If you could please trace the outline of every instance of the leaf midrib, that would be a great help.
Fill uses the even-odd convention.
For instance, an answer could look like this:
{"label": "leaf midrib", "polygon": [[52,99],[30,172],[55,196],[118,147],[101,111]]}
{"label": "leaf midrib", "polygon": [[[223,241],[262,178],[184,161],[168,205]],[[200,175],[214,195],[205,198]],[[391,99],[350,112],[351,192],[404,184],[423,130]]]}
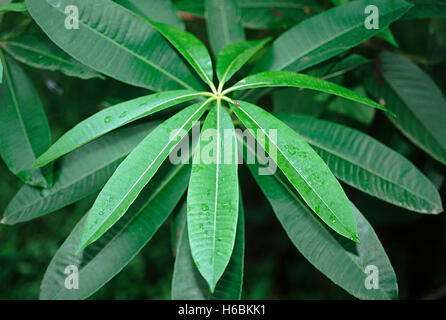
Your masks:
{"label": "leaf midrib", "polygon": [[[428,132],[431,137],[442,149],[446,151],[446,147],[443,143],[439,141],[436,135],[434,135],[429,126],[426,126],[424,120],[419,117],[411,107],[409,107],[410,105],[405,98],[401,95],[399,91],[395,89],[395,86],[393,86],[391,81],[389,81],[389,80],[385,73],[383,71],[383,76],[385,81],[389,86],[392,91],[400,100],[406,107],[410,112],[416,120],[417,120],[422,124],[424,129]],[[409,134],[412,135],[412,133]]]}
{"label": "leaf midrib", "polygon": [[[58,56],[52,54],[23,44],[18,42],[11,41],[7,41],[3,47],[7,50],[8,45],[14,47],[14,46],[20,48],[30,51],[51,59],[51,60],[55,60],[61,63],[61,64],[65,64],[70,66],[74,68],[80,68],[80,66],[71,62],[68,60]],[[28,61],[29,60],[23,59],[24,61]]]}
{"label": "leaf midrib", "polygon": [[215,279],[215,254],[214,254],[216,250],[215,245],[216,232],[217,226],[216,227],[217,221],[218,195],[219,185],[219,169],[221,164],[220,161],[221,135],[220,137],[220,100],[218,100],[217,107],[217,140],[216,163],[216,176],[214,206],[214,227],[212,241],[212,262],[213,266],[212,271],[212,285],[214,285]]}
{"label": "leaf midrib", "polygon": [[[83,20],[79,19],[79,22],[86,28],[97,34],[116,46],[120,47],[135,57],[144,62],[148,65],[157,70],[178,83],[187,89],[194,90],[193,88],[166,70],[161,68],[149,60],[140,55],[119,43],[114,41],[84,22]],[[63,15],[63,11],[62,11],[55,7],[51,4],[47,2],[48,5]]]}
{"label": "leaf midrib", "polygon": [[[301,59],[311,52],[317,49],[318,48],[322,47],[335,40],[342,37],[349,32],[363,25],[364,21],[361,21],[361,22],[350,27],[351,28],[343,29],[340,33],[336,33],[332,36],[326,39],[327,40],[323,43],[318,43],[305,51],[301,53],[301,55],[296,58],[293,58],[284,63],[280,66],[274,69],[277,70],[282,70],[287,67],[294,63],[298,60]],[[400,9],[391,9],[393,10],[389,10],[389,12],[385,13],[381,19],[386,16],[395,11],[397,11]],[[310,22],[306,22],[307,24]],[[339,18],[339,16],[336,17]]]}
{"label": "leaf midrib", "polygon": [[323,198],[321,198],[317,191],[312,188],[312,185],[308,183],[307,179],[301,175],[294,165],[295,164],[288,159],[288,158],[277,145],[270,137],[260,125],[242,108],[238,108],[241,110],[255,123],[268,138],[271,143],[273,144],[286,160],[287,162],[291,164],[294,169],[298,174],[321,201],[324,205],[338,220],[343,227],[347,232],[351,233],[351,231],[347,228],[339,217],[332,210],[325,202]]}
{"label": "leaf midrib", "polygon": [[[204,108],[208,103],[208,101],[206,101],[195,111],[193,113],[181,126],[177,131],[173,137],[171,137],[167,143],[150,164],[143,172],[140,176],[135,183],[132,184],[126,194],[122,196],[118,203],[114,207],[114,209],[109,212],[108,216],[104,221],[106,221],[114,214],[120,209],[120,207],[124,200],[126,200],[128,196],[136,187],[145,176],[150,169],[155,165],[159,157],[162,156],[164,151],[169,147],[171,142],[175,140],[186,125],[190,122],[192,118]],[[88,243],[95,235],[98,230],[96,229],[94,233],[91,235],[86,243]]]}
{"label": "leaf midrib", "polygon": [[[309,143],[322,150],[337,157],[342,160],[352,164],[369,173],[376,176],[381,179],[406,191],[411,194],[419,197],[425,200],[434,205],[430,200],[421,195],[417,193],[412,191],[403,185],[398,184],[397,181],[387,178],[376,172],[375,171],[365,167],[349,158],[345,157],[332,149],[318,143],[306,135],[302,135]],[[362,188],[363,191],[367,192],[366,188]]]}

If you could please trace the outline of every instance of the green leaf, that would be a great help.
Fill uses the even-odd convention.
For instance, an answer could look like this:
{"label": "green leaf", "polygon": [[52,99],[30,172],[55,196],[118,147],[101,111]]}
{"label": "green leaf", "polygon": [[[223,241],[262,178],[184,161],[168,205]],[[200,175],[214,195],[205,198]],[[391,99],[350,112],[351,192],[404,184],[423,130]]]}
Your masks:
{"label": "green leaf", "polygon": [[213,82],[213,68],[211,58],[207,49],[203,43],[192,34],[166,24],[148,20],[148,22],[170,42],[184,57],[195,70],[198,74],[209,86],[215,93],[216,91]]}
{"label": "green leaf", "polygon": [[394,37],[394,36],[390,28],[386,28],[385,30],[378,34],[376,36],[384,40],[389,43],[398,48],[399,46],[399,45]]}
{"label": "green leaf", "polygon": [[[307,18],[311,15],[322,11],[315,0],[238,0],[237,2],[240,9],[241,9],[242,23],[245,28],[254,29],[286,29]],[[173,3],[177,10],[189,13],[201,17],[205,17],[205,7],[204,0],[180,0]]]}
{"label": "green leaf", "polygon": [[273,92],[272,95],[275,112],[294,113],[310,115],[317,117],[322,113],[328,103],[330,96],[329,94],[309,90],[294,88],[285,88]]}
{"label": "green leaf", "polygon": [[245,41],[244,31],[241,22],[240,11],[236,0],[207,0],[205,1],[207,16],[207,31],[211,46],[214,56],[217,56],[221,49],[225,46],[231,43]]}
{"label": "green leaf", "polygon": [[379,109],[390,112],[388,109],[366,97],[346,88],[330,82],[303,74],[296,73],[288,71],[273,71],[269,72],[265,72],[246,77],[230,88],[224,91],[223,95],[233,91],[253,88],[270,87],[297,87],[320,91],[338,96],[370,106]]}
{"label": "green leaf", "polygon": [[329,68],[329,70],[323,74],[322,79],[326,80],[335,78],[362,66],[370,62],[370,60],[358,54],[350,54],[339,62],[335,64],[332,68]]}
{"label": "green leaf", "polygon": [[191,128],[194,122],[199,120],[205,111],[208,101],[195,104],[186,108],[164,122],[148,135],[130,154],[119,166],[100,193],[93,206],[87,218],[79,247],[80,251],[95,241],[117,222],[124,214],[137,197],[144,187],[151,179],[172,150],[188,132]]}
{"label": "green leaf", "polygon": [[[111,229],[93,245],[84,250],[78,255],[73,254],[79,243],[87,215],[78,223],[72,232],[54,256],[46,272],[41,285],[40,300],[71,299],[84,299],[93,294],[123,269],[138,253],[148,242],[163,223],[179,201],[186,190],[191,166],[181,164],[172,168],[165,175],[163,171],[157,174],[158,178],[148,185],[128,211]],[[65,284],[67,277],[66,271],[69,266],[77,267],[79,274],[79,285],[77,290],[66,289]]]}
{"label": "green leaf", "polygon": [[17,2],[15,3],[11,3],[0,7],[0,13],[9,12],[24,12],[27,10],[26,6],[24,2]]}
{"label": "green leaf", "polygon": [[438,213],[443,210],[439,193],[435,187],[414,165],[401,155],[369,136],[359,131],[337,124],[313,118],[288,114],[281,114],[276,116],[299,133],[316,151],[325,161],[334,174],[340,179],[351,186],[380,199],[409,210],[424,213]]}
{"label": "green leaf", "polygon": [[389,52],[384,52],[379,56],[382,74],[382,79],[377,80],[373,78],[367,79],[367,88],[375,98],[383,102],[390,110],[396,114],[396,118],[390,118],[391,122],[407,137],[414,143],[434,158],[446,165],[446,136],[444,133],[444,128],[446,121],[446,101],[441,91],[431,78],[415,64],[405,58]]}
{"label": "green leaf", "polygon": [[[290,239],[303,256],[321,272],[338,285],[354,296],[361,299],[396,299],[398,295],[398,289],[396,276],[389,260],[379,240],[372,227],[354,205],[350,203],[357,225],[360,244],[349,241],[335,233],[319,220],[305,204],[299,196],[279,173],[272,175],[258,175],[258,164],[249,164],[248,167],[271,205],[276,215]],[[370,290],[365,287],[368,266],[377,266],[379,274],[379,288]],[[247,151],[253,155],[252,150]]]}
{"label": "green leaf", "polygon": [[213,294],[210,293],[208,285],[199,272],[192,257],[186,223],[184,223],[180,238],[179,246],[175,261],[172,284],[172,299],[177,300],[195,300],[208,299],[237,300],[241,297],[243,277],[244,241],[244,215],[242,202],[240,198],[239,218],[238,219],[236,236],[233,253],[226,269],[217,285]]}
{"label": "green leaf", "polygon": [[[32,17],[48,36],[55,43],[74,58],[97,71],[123,82],[157,91],[173,89],[198,89],[202,86],[175,51],[145,20],[110,0],[26,0],[27,7]],[[75,27],[69,15],[64,12],[68,6],[77,6],[79,15],[78,29],[69,29]],[[66,28],[66,21],[70,28]]]}
{"label": "green leaf", "polygon": [[107,181],[124,158],[153,128],[157,126],[160,122],[148,122],[150,123],[131,126],[120,129],[83,146],[62,158],[55,165],[55,182],[52,188],[43,190],[25,185],[17,193],[6,208],[2,222],[10,225],[31,220],[62,208],[84,198],[89,195],[100,190]]}
{"label": "green leaf", "polygon": [[48,122],[39,96],[33,84],[26,74],[16,62],[11,57],[5,56],[0,50],[0,56],[4,70],[4,81],[0,85],[0,99],[1,103],[0,114],[1,123],[0,128],[0,154],[9,169],[25,183],[36,186],[45,187],[52,185],[52,165],[41,169],[35,169],[31,168],[33,162],[39,156],[51,145],[51,134]]}
{"label": "green leaf", "polygon": [[271,38],[267,38],[262,40],[247,41],[229,44],[224,47],[223,48],[218,55],[217,61],[217,65],[216,70],[218,78],[220,81],[220,88],[222,89],[225,82],[226,82],[249,61],[249,59],[261,49],[269,42]]}
{"label": "green leaf", "polygon": [[218,104],[211,110],[206,118],[200,137],[200,147],[195,153],[187,200],[188,207],[187,212],[188,230],[192,255],[198,269],[209,285],[211,292],[213,292],[218,281],[224,272],[232,255],[236,232],[239,202],[238,168],[237,147],[234,128],[229,114]]}
{"label": "green leaf", "polygon": [[[330,102],[327,107],[324,114],[330,120],[336,122],[340,122],[343,124],[355,126],[365,127],[369,127],[372,123],[374,119],[376,113],[376,109],[366,107],[362,104],[355,102],[356,101],[347,100],[337,97]],[[352,89],[362,95],[366,95],[365,89],[361,86],[352,88]]]}
{"label": "green leaf", "polygon": [[170,0],[115,0],[117,3],[142,16],[153,20],[171,25],[183,30],[185,29],[184,22],[180,19],[175,10]]}
{"label": "green leaf", "polygon": [[3,70],[4,72],[3,67],[3,61],[4,60],[0,59],[0,85],[3,81]]}
{"label": "green leaf", "polygon": [[356,223],[348,200],[342,188],[325,163],[309,145],[293,130],[264,110],[247,102],[239,101],[240,107],[233,108],[234,112],[258,142],[262,146],[310,207],[327,225],[340,234],[357,242]]}
{"label": "green leaf", "polygon": [[404,18],[414,19],[437,18],[446,18],[446,2],[443,0],[406,0],[410,3],[414,5],[404,16]]}
{"label": "green leaf", "polygon": [[412,6],[403,0],[376,0],[372,3],[379,8],[379,29],[368,29],[363,26],[367,15],[363,11],[370,1],[368,0],[358,0],[323,12],[300,23],[284,33],[274,41],[271,48],[257,64],[254,72],[273,70],[288,70],[297,72],[329,59],[344,51],[356,46],[379,33],[404,14]]}
{"label": "green leaf", "polygon": [[34,166],[39,167],[48,163],[73,150],[113,130],[131,122],[159,111],[183,102],[194,99],[203,94],[194,91],[186,90],[178,90],[176,91],[171,91],[149,95],[125,102],[119,104],[105,109],[97,113],[76,125],[75,127],[66,133],[57,141],[42,155],[35,161]]}
{"label": "green leaf", "polygon": [[242,19],[242,23],[244,27],[252,29],[285,29],[293,26],[297,23],[307,18],[311,15],[320,12],[321,10],[316,0],[237,0],[238,4],[241,9]]}
{"label": "green leaf", "polygon": [[39,34],[37,35],[26,35],[13,39],[8,40],[2,44],[3,49],[6,51],[17,60],[25,64],[36,68],[54,71],[59,71],[68,76],[78,77],[82,79],[101,78],[105,78],[87,67],[76,61],[54,45],[45,37]]}

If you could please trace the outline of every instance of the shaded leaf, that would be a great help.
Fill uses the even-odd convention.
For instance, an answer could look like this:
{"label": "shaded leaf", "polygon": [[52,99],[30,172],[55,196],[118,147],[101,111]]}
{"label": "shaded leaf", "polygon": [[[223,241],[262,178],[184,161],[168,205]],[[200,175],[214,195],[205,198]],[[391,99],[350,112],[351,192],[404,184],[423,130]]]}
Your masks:
{"label": "shaded leaf", "polygon": [[211,46],[214,56],[217,56],[221,49],[225,46],[231,43],[245,41],[244,31],[241,22],[240,11],[236,0],[205,0],[207,19],[207,31]]}
{"label": "shaded leaf", "polygon": [[[29,13],[51,40],[74,58],[97,71],[123,82],[157,91],[173,89],[185,89],[201,88],[201,85],[175,51],[143,18],[137,16],[128,10],[110,0],[25,0]],[[65,24],[68,16],[65,11],[68,6],[76,6],[79,12],[78,29],[66,28]],[[77,42],[82,45],[72,45]]]}
{"label": "shaded leaf", "polygon": [[4,80],[0,85],[0,100],[3,104],[0,108],[0,117],[1,121],[0,130],[0,154],[10,171],[12,172],[27,184],[42,187],[49,187],[52,183],[52,165],[41,169],[35,169],[31,168],[32,164],[51,144],[51,134],[48,122],[39,96],[33,84],[26,74],[14,60],[0,51],[0,56],[4,70]]}
{"label": "shaded leaf", "polygon": [[[347,125],[357,126],[359,124],[360,126],[367,127],[371,125],[376,113],[376,109],[366,107],[362,104],[353,101],[340,98],[337,97],[330,102],[327,107],[324,114],[330,120],[335,120],[335,122],[340,122]],[[362,95],[366,95],[365,89],[361,86],[352,89]]]}
{"label": "shaded leaf", "polygon": [[324,61],[363,42],[379,33],[385,28],[404,14],[412,6],[403,0],[375,0],[373,4],[379,7],[379,29],[368,29],[363,26],[366,16],[364,12],[365,7],[369,4],[370,0],[359,0],[325,11],[320,14],[305,20],[284,33],[274,41],[271,48],[257,64],[254,72],[273,70],[288,70],[297,72]]}
{"label": "shaded leaf", "polygon": [[405,58],[389,52],[384,52],[379,56],[382,73],[382,79],[367,78],[366,87],[375,98],[381,100],[390,110],[396,114],[396,118],[389,118],[392,123],[407,137],[414,143],[434,158],[446,165],[446,136],[444,133],[444,126],[446,122],[446,101],[441,91],[431,78],[415,64]]}
{"label": "shaded leaf", "polygon": [[[316,1],[312,0],[237,0],[238,5],[241,10],[242,24],[245,28],[256,29],[284,29],[290,27],[312,15],[321,11]],[[201,17],[205,17],[205,7],[204,0],[180,0],[173,3],[177,10],[182,11]]]}
{"label": "shaded leaf", "polygon": [[156,21],[168,24],[174,26],[183,30],[185,29],[184,22],[180,19],[175,10],[170,0],[114,0],[119,4],[140,15]]}
{"label": "shaded leaf", "polygon": [[[234,300],[240,299],[242,290],[244,257],[244,215],[242,202],[240,198],[239,218],[238,219],[236,236],[233,253],[226,269],[217,285],[213,294],[210,293],[208,285],[199,272],[192,257],[189,242],[187,227],[184,222],[180,238],[179,247],[175,261],[172,284],[172,299],[179,300],[192,300],[211,299]],[[186,211],[182,214],[186,217]]]}
{"label": "shaded leaf", "polygon": [[[139,252],[149,241],[178,203],[186,189],[190,171],[189,166],[181,164],[172,168],[165,175],[163,171],[157,174],[157,179],[148,185],[123,217],[93,245],[84,250],[76,256],[74,253],[79,243],[87,215],[83,217],[56,253],[47,269],[41,285],[40,299],[45,300],[66,299],[85,299],[94,293],[121,271]],[[78,290],[70,290],[65,287],[67,276],[66,271],[69,266],[78,268],[79,282]]]}
{"label": "shaded leaf", "polygon": [[328,166],[337,177],[346,183],[373,196],[406,209],[423,213],[438,213],[442,211],[442,206],[439,194],[434,186],[414,165],[401,155],[369,136],[359,131],[337,124],[309,117],[286,114],[280,114],[276,116],[282,120],[302,136],[326,162]]}
{"label": "shaded leaf", "polygon": [[414,19],[435,18],[442,18],[446,17],[446,2],[443,0],[406,0],[410,3],[414,5],[404,16],[404,18]]}
{"label": "shaded leaf", "polygon": [[12,224],[31,220],[57,210],[73,203],[99,190],[107,181],[124,158],[151,130],[157,126],[160,122],[148,122],[150,123],[126,127],[113,132],[109,134],[83,146],[62,158],[55,165],[55,182],[51,189],[42,190],[25,185],[21,188],[8,205],[5,211],[3,223]]}
{"label": "shaded leaf", "polygon": [[54,71],[59,71],[68,76],[78,77],[82,79],[101,78],[105,78],[87,67],[76,61],[54,45],[45,37],[41,35],[25,35],[14,39],[7,40],[2,46],[5,51],[6,51],[17,60],[25,64],[36,68]]}

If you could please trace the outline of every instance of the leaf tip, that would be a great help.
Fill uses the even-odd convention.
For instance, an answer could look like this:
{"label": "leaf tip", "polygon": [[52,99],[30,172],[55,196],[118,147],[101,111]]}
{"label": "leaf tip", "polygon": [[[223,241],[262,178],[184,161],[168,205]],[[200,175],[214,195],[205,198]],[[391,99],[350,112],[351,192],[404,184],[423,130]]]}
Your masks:
{"label": "leaf tip", "polygon": [[209,287],[210,293],[213,294],[214,294],[216,285],[216,282],[212,281],[207,283],[209,284]]}
{"label": "leaf tip", "polygon": [[351,240],[358,244],[360,244],[360,241],[358,235],[356,233],[352,233],[350,237]]}

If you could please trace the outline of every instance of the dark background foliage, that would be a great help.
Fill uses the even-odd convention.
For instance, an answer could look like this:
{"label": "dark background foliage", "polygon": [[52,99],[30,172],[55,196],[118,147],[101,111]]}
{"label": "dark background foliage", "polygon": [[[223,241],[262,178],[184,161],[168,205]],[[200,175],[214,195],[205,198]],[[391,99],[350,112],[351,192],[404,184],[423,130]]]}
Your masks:
{"label": "dark background foliage", "polygon": [[[346,292],[335,285],[303,258],[288,239],[264,197],[245,168],[240,171],[246,218],[246,249],[243,299],[353,299]],[[401,299],[446,298],[446,215],[421,215],[404,210],[377,200],[343,185],[350,198],[370,221],[381,240],[397,275]],[[40,282],[51,258],[78,221],[93,203],[96,194],[66,208],[28,223],[23,223],[12,227],[0,225],[0,299],[38,299]],[[144,90],[130,87],[112,80],[92,80],[84,81],[66,77],[58,73],[40,71],[24,67],[38,89],[53,132],[53,141],[81,120],[103,108],[107,100],[121,100],[140,95]],[[119,274],[91,298],[96,299],[169,299],[174,257],[173,257],[169,224],[165,224],[138,256]],[[401,51],[406,53],[426,71],[430,74],[442,91],[446,93],[446,20],[401,20],[391,26]],[[392,127],[386,117],[378,112],[369,128],[362,129],[407,157],[440,188],[443,204],[446,204],[446,168],[422,152]],[[0,212],[4,211],[7,203],[22,184],[0,161]],[[372,58],[379,49],[390,46],[377,38],[362,44],[353,50]],[[188,30],[205,40],[204,20],[194,20],[187,23]],[[6,24],[12,27],[21,17],[16,14],[8,14]],[[248,31],[249,38],[263,37],[274,32]],[[345,84],[354,85],[358,80],[354,73],[350,73],[345,80]],[[327,113],[324,117],[343,123],[350,120]],[[265,97],[262,105],[273,108],[272,97]]]}

